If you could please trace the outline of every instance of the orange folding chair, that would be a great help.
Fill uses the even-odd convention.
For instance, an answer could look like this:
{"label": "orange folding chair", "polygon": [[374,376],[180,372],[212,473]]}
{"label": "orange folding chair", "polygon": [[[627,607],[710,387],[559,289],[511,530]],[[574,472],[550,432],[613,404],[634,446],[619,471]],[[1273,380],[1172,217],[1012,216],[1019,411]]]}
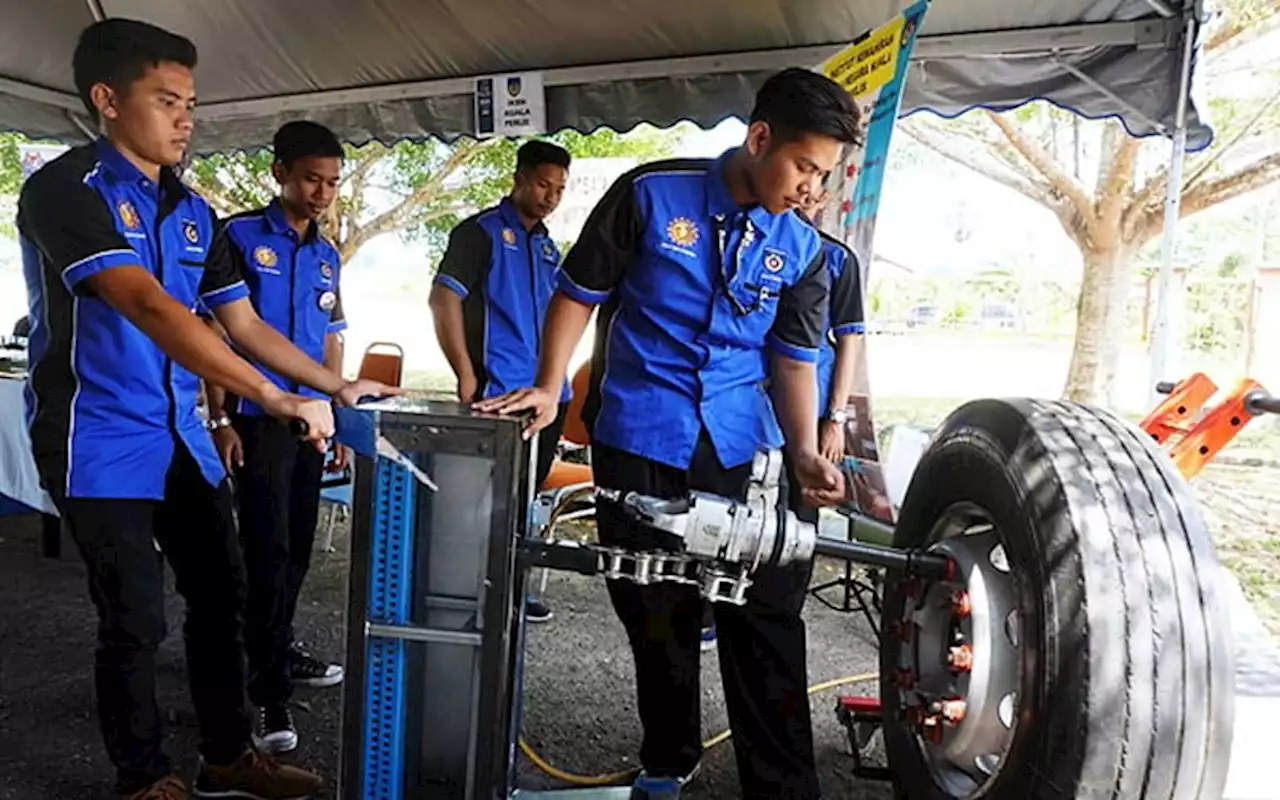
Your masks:
{"label": "orange folding chair", "polygon": [[[340,473],[335,475],[326,474],[323,479],[321,498],[329,502],[329,514],[324,526],[324,535],[318,538],[318,545],[324,552],[333,552],[333,533],[336,519],[339,515],[346,516],[350,513],[354,476],[354,465],[350,464]],[[404,352],[400,345],[388,342],[374,342],[367,347],[362,359],[358,374],[358,378],[375,380],[388,385],[398,387],[402,385]]]}
{"label": "orange folding chair", "polygon": [[[588,456],[588,463],[573,463],[557,457],[541,487],[537,501],[550,507],[552,523],[587,518],[594,516],[593,475]],[[581,416],[590,378],[590,361],[578,368],[572,380],[572,397],[568,408],[557,455],[570,451],[588,448],[590,443],[589,431]],[[545,591],[549,570],[544,569],[541,577],[539,594]],[[580,502],[585,503],[585,508],[569,512],[565,508]]]}
{"label": "orange folding chair", "polygon": [[374,342],[367,347],[363,356],[358,374],[358,378],[375,380],[390,386],[398,387],[402,385],[404,352],[399,344],[387,342]]}

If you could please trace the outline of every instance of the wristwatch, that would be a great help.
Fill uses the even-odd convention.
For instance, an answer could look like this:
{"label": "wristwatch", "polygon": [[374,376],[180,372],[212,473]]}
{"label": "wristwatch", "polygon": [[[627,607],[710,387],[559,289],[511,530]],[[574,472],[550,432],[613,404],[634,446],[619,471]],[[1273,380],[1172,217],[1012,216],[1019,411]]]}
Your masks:
{"label": "wristwatch", "polygon": [[822,419],[833,422],[839,425],[843,425],[848,421],[849,417],[848,411],[843,408],[829,410],[825,417]]}
{"label": "wristwatch", "polygon": [[207,429],[212,432],[222,428],[230,427],[232,423],[228,416],[224,415],[219,417],[209,419],[206,424]]}

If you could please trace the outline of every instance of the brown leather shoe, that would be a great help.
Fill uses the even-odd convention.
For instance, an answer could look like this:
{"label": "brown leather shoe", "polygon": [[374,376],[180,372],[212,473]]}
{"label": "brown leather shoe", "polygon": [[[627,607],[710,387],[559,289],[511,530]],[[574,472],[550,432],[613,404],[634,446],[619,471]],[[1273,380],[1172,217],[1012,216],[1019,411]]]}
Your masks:
{"label": "brown leather shoe", "polygon": [[221,766],[202,763],[194,785],[193,796],[201,798],[237,798],[243,800],[306,800],[322,790],[324,782],[319,775],[285,764],[251,747],[233,764]]}
{"label": "brown leather shoe", "polygon": [[176,776],[168,776],[145,788],[135,793],[126,795],[120,795],[121,800],[188,800],[189,796],[185,784]]}

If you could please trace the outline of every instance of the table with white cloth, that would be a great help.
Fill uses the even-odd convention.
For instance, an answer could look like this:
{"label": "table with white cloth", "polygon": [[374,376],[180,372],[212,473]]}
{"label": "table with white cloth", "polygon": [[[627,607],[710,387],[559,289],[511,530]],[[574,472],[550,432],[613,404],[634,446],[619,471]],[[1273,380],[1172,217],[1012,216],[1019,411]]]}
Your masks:
{"label": "table with white cloth", "polygon": [[23,395],[25,377],[0,375],[0,502],[11,512],[35,511],[44,514],[44,533],[42,546],[46,555],[57,556],[60,550],[60,524],[57,510],[47,492],[42,489],[32,455],[29,436],[26,424]]}

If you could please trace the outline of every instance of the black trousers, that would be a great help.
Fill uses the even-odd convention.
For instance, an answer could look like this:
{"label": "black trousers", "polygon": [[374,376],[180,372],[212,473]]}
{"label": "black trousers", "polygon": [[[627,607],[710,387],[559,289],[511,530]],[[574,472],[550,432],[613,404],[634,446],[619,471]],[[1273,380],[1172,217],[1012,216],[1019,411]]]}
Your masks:
{"label": "black trousers", "polygon": [[555,459],[559,441],[563,432],[568,406],[566,402],[559,406],[556,418],[550,425],[539,432],[535,481],[535,486],[540,487],[548,475]]}
{"label": "black trousers", "polygon": [[55,502],[87,567],[89,590],[99,616],[98,644],[95,656],[95,682],[99,720],[108,753],[117,770],[117,791],[132,794],[173,771],[162,745],[161,719],[155,696],[155,653],[166,634],[164,607],[164,559],[168,560],[176,576],[176,589],[187,603],[183,630],[190,687],[199,723],[202,755],[211,763],[227,764],[239,757],[250,744],[250,725],[245,706],[245,673],[240,617],[245,595],[245,574],[232,513],[229,485],[210,486],[180,441],[167,477],[164,501],[68,498],[54,494]]}
{"label": "black trousers", "polygon": [[[811,800],[819,797],[807,688],[806,633],[800,616],[812,567],[805,563],[782,569],[763,569],[756,576],[745,606],[713,603],[722,676],[743,798],[758,800]],[[703,604],[695,587],[661,584],[642,587],[627,581],[610,581],[608,588],[616,612],[627,633],[635,659],[639,711],[644,730],[640,762],[651,775],[681,776],[693,770],[701,755],[700,658],[699,634]],[[689,470],[679,470],[600,444],[593,445],[592,462],[596,485],[672,498],[693,489],[744,499],[751,464],[724,470],[704,432]],[[630,523],[607,503],[597,507],[598,532],[602,543],[626,547],[653,546],[654,534]]]}
{"label": "black trousers", "polygon": [[240,533],[248,579],[248,596],[245,611],[245,641],[249,667],[248,693],[251,701],[259,707],[287,703],[294,692],[290,666],[290,645],[294,638],[293,623],[299,594],[310,565],[317,521],[324,456],[311,444],[296,439],[282,422],[268,416],[238,415],[232,420],[244,448],[244,465],[236,474]]}

